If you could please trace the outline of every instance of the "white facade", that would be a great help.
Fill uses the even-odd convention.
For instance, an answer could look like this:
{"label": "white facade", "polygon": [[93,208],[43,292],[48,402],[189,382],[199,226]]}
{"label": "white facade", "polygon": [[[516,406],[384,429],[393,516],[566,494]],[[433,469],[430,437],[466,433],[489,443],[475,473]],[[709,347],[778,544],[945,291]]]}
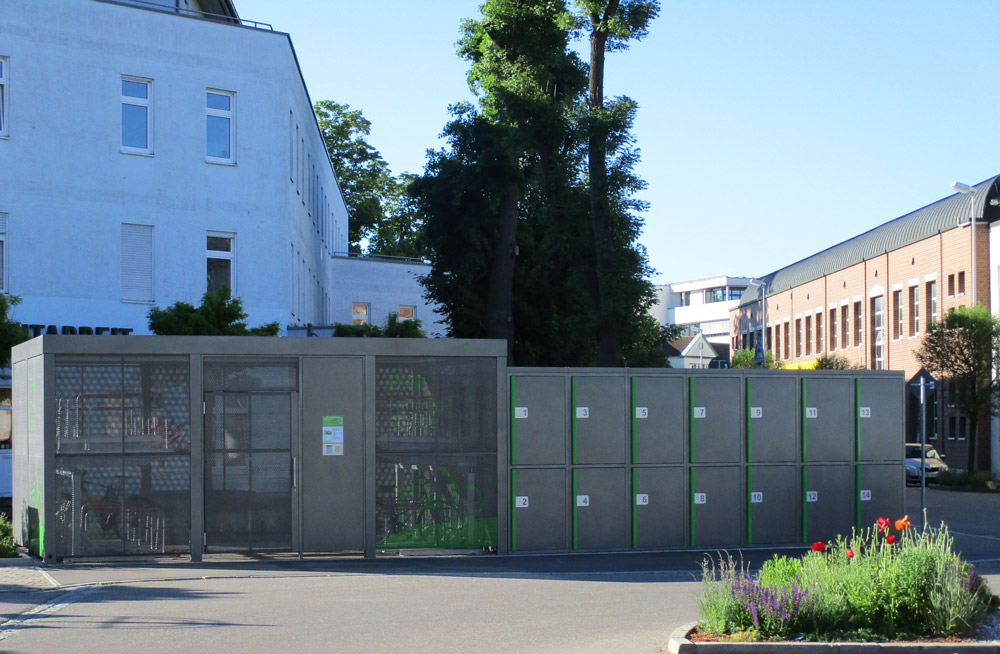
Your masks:
{"label": "white facade", "polygon": [[[0,25],[0,224],[2,243],[2,290],[23,298],[13,317],[39,331],[148,333],[147,312],[152,305],[164,307],[178,300],[198,304],[211,274],[226,276],[249,314],[248,324],[328,324],[343,317],[358,294],[350,285],[363,277],[399,278],[396,264],[383,264],[394,272],[378,272],[361,260],[335,258],[334,253],[347,251],[348,216],[288,35],[228,21],[95,0],[7,0]],[[387,303],[419,305],[418,313],[430,313],[412,276],[400,287],[382,289]],[[186,0],[182,6],[235,16],[228,0]]]}
{"label": "white facade", "polygon": [[729,311],[737,306],[744,290],[749,286],[752,278],[740,277],[719,276],[704,279],[684,281],[655,286],[657,302],[650,311],[658,323],[692,326],[700,330],[710,343],[725,344],[730,343],[729,324]]}

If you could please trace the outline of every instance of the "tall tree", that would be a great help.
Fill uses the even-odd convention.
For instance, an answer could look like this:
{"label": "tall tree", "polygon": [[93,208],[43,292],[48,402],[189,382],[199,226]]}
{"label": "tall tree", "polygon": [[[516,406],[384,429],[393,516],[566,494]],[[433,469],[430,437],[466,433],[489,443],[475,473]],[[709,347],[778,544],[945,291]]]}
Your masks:
{"label": "tall tree", "polygon": [[[575,0],[589,29],[590,61],[587,104],[588,150],[588,167],[591,223],[595,248],[595,276],[594,291],[598,312],[598,365],[620,366],[625,364],[622,346],[623,337],[622,326],[634,321],[629,314],[635,300],[649,303],[652,290],[635,284],[636,277],[648,272],[644,251],[633,243],[639,228],[626,203],[615,203],[616,195],[641,188],[636,177],[619,180],[620,188],[616,188],[609,172],[608,156],[619,151],[627,160],[637,156],[630,153],[632,142],[628,136],[635,112],[635,104],[625,96],[607,104],[604,99],[605,53],[627,49],[629,41],[642,39],[647,33],[649,23],[659,14],[658,0]],[[630,171],[632,167],[625,165],[618,174]]]}
{"label": "tall tree", "polygon": [[971,307],[961,307],[948,313],[943,320],[930,326],[916,355],[922,365],[954,387],[956,407],[968,416],[970,429],[967,468],[970,472],[978,470],[978,428],[981,418],[996,415],[998,411],[997,394],[1000,389],[1000,375],[997,367],[1000,362],[1000,319],[982,304]]}

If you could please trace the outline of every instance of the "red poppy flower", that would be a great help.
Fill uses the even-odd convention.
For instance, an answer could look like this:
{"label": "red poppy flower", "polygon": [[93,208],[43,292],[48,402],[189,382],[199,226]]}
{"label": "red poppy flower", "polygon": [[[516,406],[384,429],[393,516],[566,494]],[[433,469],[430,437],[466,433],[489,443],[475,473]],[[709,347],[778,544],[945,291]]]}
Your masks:
{"label": "red poppy flower", "polygon": [[855,554],[853,550],[847,547],[846,552],[846,556],[849,558],[853,558]]}
{"label": "red poppy flower", "polygon": [[825,547],[824,543],[820,542],[816,542],[812,544],[811,549],[814,551],[819,552],[824,551]]}
{"label": "red poppy flower", "polygon": [[884,531],[888,531],[891,526],[891,522],[888,518],[879,517],[876,522],[879,530]]}
{"label": "red poppy flower", "polygon": [[885,542],[889,544],[893,544],[895,541],[895,536],[891,535],[889,535],[885,537]]}

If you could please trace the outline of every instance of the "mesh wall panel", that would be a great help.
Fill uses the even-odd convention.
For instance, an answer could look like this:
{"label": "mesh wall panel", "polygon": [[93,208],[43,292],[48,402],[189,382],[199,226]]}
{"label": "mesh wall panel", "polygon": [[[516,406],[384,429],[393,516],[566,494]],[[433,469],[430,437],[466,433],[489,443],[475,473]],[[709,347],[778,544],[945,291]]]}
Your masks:
{"label": "mesh wall panel", "polygon": [[206,391],[293,391],[297,389],[298,370],[296,361],[265,359],[249,359],[245,357],[237,360],[228,359],[206,358],[204,366],[204,387]]}
{"label": "mesh wall panel", "polygon": [[122,449],[123,381],[122,366],[118,364],[100,364],[68,365],[56,365],[55,383],[56,437],[56,454],[92,452],[120,453]]}

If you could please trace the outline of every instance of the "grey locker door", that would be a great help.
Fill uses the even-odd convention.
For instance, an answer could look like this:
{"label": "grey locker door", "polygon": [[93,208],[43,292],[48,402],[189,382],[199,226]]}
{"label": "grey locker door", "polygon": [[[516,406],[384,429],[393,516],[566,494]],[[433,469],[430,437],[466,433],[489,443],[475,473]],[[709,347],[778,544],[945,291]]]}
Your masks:
{"label": "grey locker door", "polygon": [[763,376],[759,377],[748,377],[745,381],[747,415],[746,430],[746,453],[748,462],[793,462],[799,460],[798,420],[796,379],[790,377]]}
{"label": "grey locker door", "polygon": [[625,463],[625,377],[598,377],[582,376],[571,378],[573,404],[570,417],[572,421],[572,451],[574,464]]}
{"label": "grey locker door", "polygon": [[853,460],[852,424],[853,406],[851,379],[847,377],[834,378],[828,377],[808,378],[802,377],[801,382],[801,394],[802,438],[803,459],[808,462],[847,462]]}
{"label": "grey locker door", "polygon": [[626,484],[626,472],[624,468],[578,468],[573,471],[573,494],[570,499],[573,516],[573,549],[586,550],[605,550],[624,549],[627,545]]}
{"label": "grey locker door", "polygon": [[565,391],[565,378],[561,376],[511,376],[511,412],[510,465],[561,464],[566,463],[567,427],[567,415]]}
{"label": "grey locker door", "polygon": [[632,506],[632,547],[638,549],[672,547],[683,547],[686,543],[685,499],[686,495],[685,470],[681,467],[632,468],[631,502]]}
{"label": "grey locker door", "polygon": [[553,551],[567,551],[567,525],[568,507],[566,499],[566,474],[564,469],[555,469],[517,469],[511,471],[511,493],[512,497],[510,543],[510,552]]}
{"label": "grey locker door", "polygon": [[854,481],[852,477],[852,465],[811,465],[802,467],[802,483],[803,487],[802,508],[804,531],[803,542],[810,543],[820,541],[825,542],[834,538],[838,534],[849,535],[854,524]]}
{"label": "grey locker door", "polygon": [[903,460],[905,435],[903,401],[904,383],[902,378],[862,378],[855,380],[856,386],[857,436],[858,460],[885,461],[894,461],[898,462]]}
{"label": "grey locker door", "polygon": [[[362,357],[317,357],[302,359],[303,378],[314,382],[304,385],[301,395],[302,409],[301,452],[298,468],[301,472],[303,549],[309,551],[360,550],[364,548],[364,482],[366,474],[364,459],[364,363]],[[324,417],[329,422],[342,424],[342,447],[336,447],[337,443],[324,443]],[[335,432],[326,440],[338,441],[341,433]]]}
{"label": "grey locker door", "polygon": [[905,468],[901,462],[893,464],[861,464],[856,466],[857,500],[856,525],[860,530],[874,525],[878,516],[894,520],[902,517],[904,510],[904,498]]}
{"label": "grey locker door", "polygon": [[743,488],[742,469],[736,465],[725,467],[689,467],[689,504],[690,515],[689,524],[690,532],[689,541],[691,546],[700,547],[729,546],[741,544],[743,540],[742,520],[743,506],[742,500]]}
{"label": "grey locker door", "polygon": [[684,378],[679,376],[666,377],[633,377],[631,381],[632,389],[631,423],[632,427],[632,463],[684,463],[685,425]]}
{"label": "grey locker door", "polygon": [[797,466],[788,465],[784,466],[750,466],[746,467],[747,481],[747,545],[776,545],[793,544],[799,542],[801,537],[799,498],[799,471]]}
{"label": "grey locker door", "polygon": [[736,463],[742,460],[741,416],[742,402],[741,379],[732,377],[718,377],[714,376],[689,377],[689,454],[691,463]]}

